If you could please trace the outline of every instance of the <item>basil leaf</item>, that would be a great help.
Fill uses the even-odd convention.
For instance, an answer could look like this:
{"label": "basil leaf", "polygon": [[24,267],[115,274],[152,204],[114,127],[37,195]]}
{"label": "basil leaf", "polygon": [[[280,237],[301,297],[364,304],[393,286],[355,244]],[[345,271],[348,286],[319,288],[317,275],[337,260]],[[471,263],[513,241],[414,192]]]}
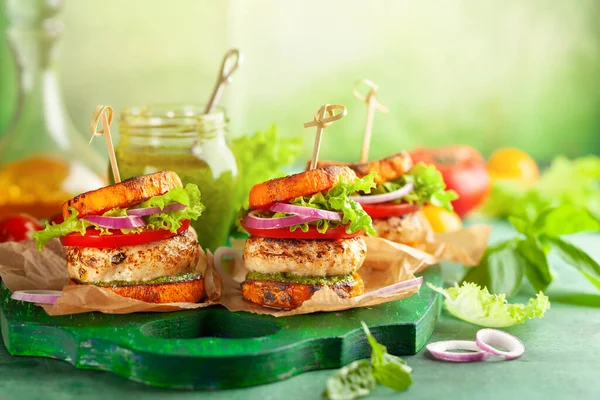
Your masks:
{"label": "basil leaf", "polygon": [[371,361],[373,368],[373,374],[379,383],[398,391],[406,390],[412,383],[412,379],[410,374],[412,370],[403,359],[392,355],[388,354],[385,346],[377,342],[365,323],[361,321],[362,326],[368,341],[372,348]]}
{"label": "basil leaf", "polygon": [[548,237],[546,239],[551,246],[565,262],[575,267],[591,282],[600,289],[600,265],[582,250],[575,246],[559,238]]}
{"label": "basil leaf", "polygon": [[549,266],[546,254],[539,240],[534,237],[528,237],[519,241],[517,245],[517,250],[523,259],[523,267],[525,275],[536,291],[544,291],[549,286],[553,279]]}
{"label": "basil leaf", "polygon": [[329,378],[326,384],[326,388],[323,394],[323,398],[334,400],[350,400],[369,395],[371,390],[375,388],[377,383],[373,373],[373,366],[366,360],[359,360],[353,362],[337,371],[334,375]]}
{"label": "basil leaf", "polygon": [[412,383],[412,378],[410,374],[412,370],[403,359],[386,353],[384,356],[384,363],[376,367],[374,367],[373,374],[378,383],[397,391],[402,391],[407,389]]}
{"label": "basil leaf", "polygon": [[521,286],[523,276],[523,272],[521,266],[523,259],[515,248],[513,241],[508,241],[499,246],[487,249],[479,265],[468,269],[468,272],[462,280],[462,283],[467,282],[471,282],[483,287],[487,287],[490,293],[495,294],[499,294],[504,293],[508,296],[516,294]]}
{"label": "basil leaf", "polygon": [[570,205],[565,205],[553,208],[540,215],[536,221],[534,227],[537,233],[542,233],[549,236],[555,236],[566,235],[586,231],[596,231],[600,230],[600,222],[595,219],[585,208],[577,207]]}

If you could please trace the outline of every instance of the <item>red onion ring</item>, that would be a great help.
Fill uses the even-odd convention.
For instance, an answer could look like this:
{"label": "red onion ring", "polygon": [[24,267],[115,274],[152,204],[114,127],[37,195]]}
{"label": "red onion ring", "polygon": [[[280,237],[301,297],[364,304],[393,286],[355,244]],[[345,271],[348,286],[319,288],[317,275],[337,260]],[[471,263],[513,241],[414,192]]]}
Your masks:
{"label": "red onion ring", "polygon": [[275,203],[270,209],[271,211],[276,212],[281,212],[283,213],[300,215],[306,217],[314,217],[319,219],[323,219],[333,221],[342,221],[341,213],[332,211],[318,209],[314,208],[282,203]]}
{"label": "red onion ring", "polygon": [[373,296],[379,296],[384,295],[393,294],[403,289],[421,285],[423,281],[423,277],[414,278],[409,280],[386,286],[379,289],[368,292],[360,296],[357,296],[357,298],[361,298]]}
{"label": "red onion ring", "polygon": [[351,196],[348,198],[362,204],[371,204],[387,202],[401,198],[412,192],[414,188],[414,184],[411,182],[405,185],[401,188],[395,191],[388,193],[377,195]]}
{"label": "red onion ring", "polygon": [[23,290],[19,291],[16,291],[11,294],[11,299],[16,300],[27,302],[46,304],[55,304],[57,299],[59,298],[62,292],[54,290]]}
{"label": "red onion ring", "polygon": [[174,202],[167,205],[162,209],[158,206],[154,207],[147,207],[127,210],[127,215],[138,216],[146,216],[159,213],[164,213],[181,210],[187,208],[187,206],[178,202]]}
{"label": "red onion ring", "polygon": [[[481,361],[489,357],[489,353],[484,351],[478,347],[475,341],[450,340],[452,341],[443,341],[427,344],[426,348],[435,358],[453,362],[470,362]],[[473,352],[465,353],[461,353],[451,352],[447,350],[468,350]]]}
{"label": "red onion ring", "polygon": [[296,215],[278,218],[263,218],[256,215],[257,211],[255,210],[249,213],[243,223],[246,227],[254,229],[275,229],[288,227],[300,224],[312,222],[323,218],[315,217],[307,217],[300,215]]}
{"label": "red onion ring", "polygon": [[[523,355],[525,351],[525,347],[520,339],[503,331],[495,329],[486,328],[478,331],[476,335],[476,344],[481,350],[499,357],[503,357],[507,360],[515,359]],[[505,348],[509,351],[498,350],[497,347]]]}
{"label": "red onion ring", "polygon": [[123,216],[117,217],[105,216],[101,216],[91,215],[80,219],[88,221],[98,226],[110,229],[129,229],[141,227],[145,226],[145,222],[138,216]]}

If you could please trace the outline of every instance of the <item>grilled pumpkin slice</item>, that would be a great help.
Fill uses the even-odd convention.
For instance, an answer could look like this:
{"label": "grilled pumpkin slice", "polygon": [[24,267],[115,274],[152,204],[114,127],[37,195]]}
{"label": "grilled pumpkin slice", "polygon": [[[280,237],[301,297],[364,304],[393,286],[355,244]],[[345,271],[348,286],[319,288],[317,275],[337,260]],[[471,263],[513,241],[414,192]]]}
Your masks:
{"label": "grilled pumpkin slice", "polygon": [[64,203],[62,207],[62,213],[65,220],[70,214],[69,207],[75,208],[79,213],[79,218],[90,215],[101,215],[105,212],[117,207],[123,208],[135,205],[155,196],[162,195],[172,189],[183,185],[178,175],[172,171],[162,171],[156,173],[134,177],[113,185],[108,186],[81,194]]}
{"label": "grilled pumpkin slice", "polygon": [[412,157],[406,152],[401,152],[379,160],[362,163],[348,163],[329,161],[318,161],[317,168],[325,168],[335,165],[342,166],[346,166],[350,168],[355,172],[357,176],[361,178],[373,172],[376,172],[375,183],[383,183],[395,180],[397,178],[409,172],[413,165]]}
{"label": "grilled pumpkin slice", "polygon": [[[123,297],[131,298],[150,303],[161,303],[184,302],[196,303],[202,301],[205,297],[205,289],[204,278],[197,279],[181,282],[154,284],[140,284],[121,286],[102,286],[102,289],[109,290]],[[91,284],[80,283],[70,279],[69,285],[89,285]]]}
{"label": "grilled pumpkin slice", "polygon": [[253,186],[249,194],[249,203],[250,209],[259,209],[268,207],[277,202],[285,202],[291,199],[303,196],[309,196],[324,191],[328,190],[336,184],[340,178],[347,182],[351,182],[356,179],[356,175],[351,169],[341,166],[330,166],[328,167],[315,169],[280,178],[270,180]]}
{"label": "grilled pumpkin slice", "polygon": [[[311,298],[315,292],[323,288],[323,285],[315,285],[268,281],[258,280],[247,280],[242,283],[241,289],[243,298],[248,301],[263,306],[284,309],[295,309]],[[340,282],[328,286],[333,290],[342,298],[348,298],[358,296],[364,293],[364,283],[361,277],[355,272],[353,275],[354,280],[349,282]]]}

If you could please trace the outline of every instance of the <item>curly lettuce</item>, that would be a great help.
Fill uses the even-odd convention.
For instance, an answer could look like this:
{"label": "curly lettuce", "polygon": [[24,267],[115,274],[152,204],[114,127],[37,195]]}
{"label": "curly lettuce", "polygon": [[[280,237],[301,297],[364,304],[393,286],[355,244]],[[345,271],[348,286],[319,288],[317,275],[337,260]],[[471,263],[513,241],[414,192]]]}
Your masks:
{"label": "curly lettuce", "polygon": [[[346,225],[346,233],[353,233],[364,229],[370,235],[376,235],[370,216],[363,210],[361,205],[355,201],[352,200],[348,197],[358,192],[363,192],[368,193],[375,185],[374,181],[375,175],[374,173],[352,182],[340,181],[326,192],[322,192],[309,196],[299,197],[291,201],[291,204],[301,206],[324,210],[337,211],[341,212],[342,216],[342,222],[321,220],[311,223],[316,224],[318,232],[322,233],[326,232],[328,228]],[[300,229],[305,232],[309,230],[309,223],[298,225],[294,225],[289,228],[292,232],[296,229]]]}
{"label": "curly lettuce", "polygon": [[527,319],[536,318],[541,318],[550,307],[549,298],[540,292],[526,304],[509,304],[504,294],[496,295],[490,294],[486,287],[482,288],[475,283],[463,282],[462,286],[456,286],[444,290],[427,283],[430,288],[442,294],[445,298],[445,305],[448,311],[457,318],[476,325],[493,328],[501,328],[524,323]]}
{"label": "curly lettuce", "polygon": [[451,202],[459,197],[454,190],[445,190],[446,186],[442,174],[432,165],[428,165],[420,163],[415,166],[406,174],[393,181],[380,184],[373,190],[371,194],[382,194],[392,192],[397,190],[409,183],[413,183],[414,187],[413,191],[407,195],[394,201],[398,203],[403,202],[420,205],[427,204],[431,204],[442,207],[450,211],[454,210],[453,209]]}
{"label": "curly lettuce", "polygon": [[[121,229],[122,232],[127,234],[136,233],[151,229],[165,229],[175,233],[181,226],[183,220],[195,220],[201,215],[205,207],[201,202],[201,192],[195,184],[188,184],[184,187],[179,187],[172,189],[164,195],[155,196],[130,208],[115,208],[105,212],[103,216],[127,216],[127,211],[135,208],[158,207],[162,210],[167,205],[176,202],[186,205],[186,209],[163,213],[159,213],[143,217],[146,223],[145,227],[134,229]],[[59,224],[46,222],[44,230],[31,233],[36,242],[37,248],[41,251],[48,241],[74,232],[78,232],[84,235],[86,231],[90,227],[100,231],[102,235],[111,235],[110,230],[78,218],[79,212],[71,207],[69,217]]]}

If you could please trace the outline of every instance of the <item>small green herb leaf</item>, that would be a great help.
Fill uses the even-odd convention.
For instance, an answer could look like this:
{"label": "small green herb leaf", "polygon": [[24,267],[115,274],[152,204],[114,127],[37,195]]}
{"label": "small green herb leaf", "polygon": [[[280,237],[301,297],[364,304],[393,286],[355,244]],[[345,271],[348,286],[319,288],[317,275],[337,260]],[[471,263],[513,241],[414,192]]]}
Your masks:
{"label": "small green herb leaf", "polygon": [[361,322],[365,334],[372,348],[371,363],[374,369],[373,374],[379,383],[398,391],[406,390],[412,383],[412,379],[410,374],[412,370],[402,358],[388,354],[386,347],[377,342],[365,323]]}
{"label": "small green herb leaf", "polygon": [[549,237],[545,239],[550,243],[552,249],[557,251],[558,254],[564,261],[578,269],[591,282],[600,289],[600,265],[582,250],[575,246],[559,238]]}
{"label": "small green herb leaf", "polygon": [[552,281],[553,277],[549,267],[546,254],[539,240],[534,237],[527,237],[527,238],[519,241],[517,245],[517,250],[522,259],[523,272],[536,291],[545,291]]}
{"label": "small green herb leaf", "polygon": [[326,384],[326,388],[323,394],[323,398],[334,400],[350,400],[359,398],[368,395],[371,390],[375,388],[377,383],[373,373],[373,368],[368,360],[359,360],[353,362],[337,371],[334,375],[329,378]]}
{"label": "small green herb leaf", "polygon": [[537,229],[537,233],[542,233],[546,235],[556,237],[556,236],[565,235],[586,231],[596,231],[600,230],[600,224],[585,208],[577,207],[570,205],[564,205],[564,206],[552,208],[546,213],[542,213],[536,221],[535,225]]}
{"label": "small green herb leaf", "polygon": [[522,258],[515,249],[514,241],[510,241],[504,243],[499,246],[487,249],[479,266],[469,269],[462,282],[472,282],[489,289],[490,293],[496,294],[505,293],[508,297],[517,293],[521,286],[523,275],[522,266]]}

